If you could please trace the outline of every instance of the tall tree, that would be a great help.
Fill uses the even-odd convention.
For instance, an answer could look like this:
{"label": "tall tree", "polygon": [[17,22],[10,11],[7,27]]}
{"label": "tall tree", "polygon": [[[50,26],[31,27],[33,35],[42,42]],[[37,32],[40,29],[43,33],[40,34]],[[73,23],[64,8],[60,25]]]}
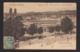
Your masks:
{"label": "tall tree", "polygon": [[54,31],[55,30],[53,26],[52,27],[48,27],[48,29],[51,34],[52,36]]}
{"label": "tall tree", "polygon": [[54,27],[48,27],[50,33],[53,33],[54,31]]}
{"label": "tall tree", "polygon": [[54,31],[60,32],[60,26],[58,25],[56,25],[54,29],[56,30]]}
{"label": "tall tree", "polygon": [[68,17],[66,17],[62,19],[61,22],[61,30],[66,33],[67,33],[71,32],[73,28],[73,24],[72,20]]}
{"label": "tall tree", "polygon": [[4,33],[2,34],[9,36],[14,36],[15,40],[16,40],[21,36],[23,36],[25,31],[23,27],[24,26],[22,22],[21,23],[21,19],[18,18],[23,18],[19,16],[15,16],[17,17],[11,17],[7,19],[4,23],[4,29],[3,27]]}
{"label": "tall tree", "polygon": [[38,33],[41,34],[43,33],[43,27],[39,27],[41,28],[38,28]]}
{"label": "tall tree", "polygon": [[36,32],[37,34],[37,25],[33,24],[32,23],[28,29],[28,34],[29,34],[33,36]]}

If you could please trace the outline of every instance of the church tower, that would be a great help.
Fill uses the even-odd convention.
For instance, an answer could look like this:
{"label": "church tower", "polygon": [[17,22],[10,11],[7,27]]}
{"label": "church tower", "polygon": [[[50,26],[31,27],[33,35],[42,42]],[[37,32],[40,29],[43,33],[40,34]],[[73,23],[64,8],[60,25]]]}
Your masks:
{"label": "church tower", "polygon": [[9,16],[12,17],[12,8],[10,8],[9,11]]}
{"label": "church tower", "polygon": [[15,7],[13,15],[15,18],[17,15],[17,11]]}

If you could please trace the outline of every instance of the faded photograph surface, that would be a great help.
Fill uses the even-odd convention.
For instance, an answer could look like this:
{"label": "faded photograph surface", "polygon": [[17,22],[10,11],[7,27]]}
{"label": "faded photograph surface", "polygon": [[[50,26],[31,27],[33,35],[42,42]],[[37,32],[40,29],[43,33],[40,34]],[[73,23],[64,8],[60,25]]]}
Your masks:
{"label": "faded photograph surface", "polygon": [[19,49],[21,50],[26,49],[24,50],[30,49],[34,49],[49,50],[76,50],[76,26],[77,28],[76,23],[76,3],[51,3],[47,2],[49,3],[33,2],[4,2],[3,21],[3,44],[4,42],[3,47],[5,49]]}

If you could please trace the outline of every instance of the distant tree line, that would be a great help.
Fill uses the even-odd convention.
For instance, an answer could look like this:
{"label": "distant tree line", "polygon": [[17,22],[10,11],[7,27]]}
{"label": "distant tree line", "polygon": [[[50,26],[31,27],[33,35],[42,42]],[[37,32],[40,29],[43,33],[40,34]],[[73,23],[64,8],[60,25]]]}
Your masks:
{"label": "distant tree line", "polygon": [[37,25],[33,24],[31,24],[29,28],[28,28],[26,32],[31,35],[33,36],[34,34],[38,33],[39,34],[43,33],[43,27],[39,27],[38,29]]}

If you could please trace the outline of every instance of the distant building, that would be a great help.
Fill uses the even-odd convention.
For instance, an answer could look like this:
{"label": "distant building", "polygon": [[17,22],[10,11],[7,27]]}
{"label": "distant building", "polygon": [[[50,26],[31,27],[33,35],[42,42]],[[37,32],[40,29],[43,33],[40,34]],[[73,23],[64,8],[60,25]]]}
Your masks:
{"label": "distant building", "polygon": [[13,18],[17,16],[17,10],[15,8],[13,13],[12,8],[10,8],[9,11],[9,13],[5,14],[4,17],[3,21],[5,21],[9,18],[11,18],[9,17]]}

